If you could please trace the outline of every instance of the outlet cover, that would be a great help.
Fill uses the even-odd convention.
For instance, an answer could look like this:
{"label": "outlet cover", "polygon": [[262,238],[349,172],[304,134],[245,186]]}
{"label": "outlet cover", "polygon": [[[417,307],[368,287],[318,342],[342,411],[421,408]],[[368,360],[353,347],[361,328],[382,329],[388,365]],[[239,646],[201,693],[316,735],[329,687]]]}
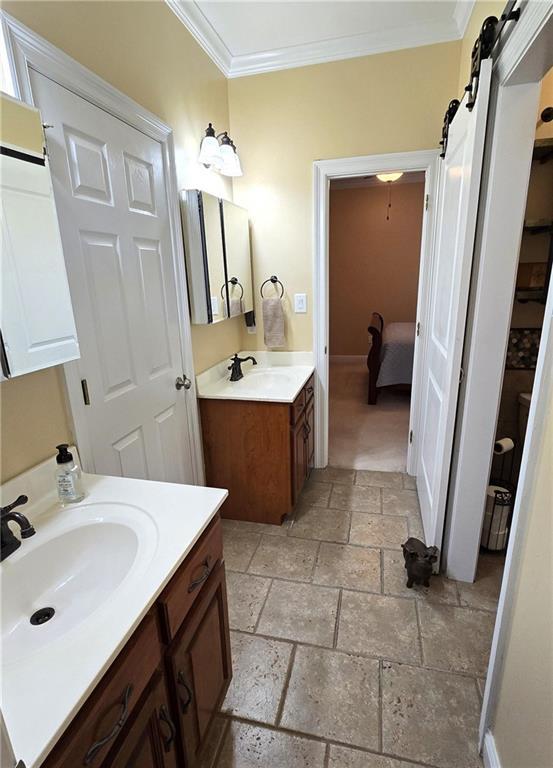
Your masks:
{"label": "outlet cover", "polygon": [[305,293],[296,293],[294,296],[294,307],[295,313],[307,313],[307,297]]}

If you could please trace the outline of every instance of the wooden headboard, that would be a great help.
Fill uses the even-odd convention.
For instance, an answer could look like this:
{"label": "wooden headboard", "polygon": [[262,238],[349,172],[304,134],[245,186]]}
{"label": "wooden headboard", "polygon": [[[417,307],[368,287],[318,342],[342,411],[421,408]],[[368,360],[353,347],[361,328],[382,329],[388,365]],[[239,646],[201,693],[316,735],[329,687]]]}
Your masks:
{"label": "wooden headboard", "polygon": [[376,404],[377,398],[377,390],[376,386],[380,365],[381,358],[382,338],[384,322],[382,315],[378,313],[373,313],[368,328],[368,332],[371,338],[371,343],[367,358],[367,367],[369,371],[368,404]]}

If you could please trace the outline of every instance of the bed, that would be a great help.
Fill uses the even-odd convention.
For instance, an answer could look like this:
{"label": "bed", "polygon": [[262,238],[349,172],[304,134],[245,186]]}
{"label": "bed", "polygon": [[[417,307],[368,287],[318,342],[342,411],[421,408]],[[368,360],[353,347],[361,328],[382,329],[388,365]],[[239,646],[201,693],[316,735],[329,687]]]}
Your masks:
{"label": "bed", "polygon": [[376,405],[378,390],[383,387],[402,385],[411,385],[413,369],[414,348],[415,340],[415,322],[397,322],[391,323],[384,327],[384,318],[378,313],[373,313],[368,329],[370,344],[367,360],[367,365],[369,372],[368,403]]}

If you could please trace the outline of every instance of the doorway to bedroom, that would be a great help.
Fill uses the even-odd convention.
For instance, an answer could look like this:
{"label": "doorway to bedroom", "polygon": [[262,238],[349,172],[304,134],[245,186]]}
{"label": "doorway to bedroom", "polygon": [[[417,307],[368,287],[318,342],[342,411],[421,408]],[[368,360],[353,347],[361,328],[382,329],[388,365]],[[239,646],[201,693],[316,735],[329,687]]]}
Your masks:
{"label": "doorway to bedroom", "polygon": [[418,290],[425,197],[425,171],[398,172],[331,179],[329,197],[329,427],[328,462],[330,466],[379,471],[406,472],[409,446],[411,390],[416,332]]}

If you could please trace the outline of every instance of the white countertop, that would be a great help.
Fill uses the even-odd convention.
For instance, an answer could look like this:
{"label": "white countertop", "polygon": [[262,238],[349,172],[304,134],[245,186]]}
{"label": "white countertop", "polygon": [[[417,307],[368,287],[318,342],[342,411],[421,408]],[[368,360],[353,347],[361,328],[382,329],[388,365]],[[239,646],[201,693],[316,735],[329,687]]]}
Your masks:
{"label": "white countertop", "polygon": [[292,403],[314,371],[311,352],[242,351],[238,353],[241,358],[253,356],[258,363],[254,366],[251,361],[244,362],[242,366],[243,378],[236,382],[231,382],[228,368],[231,363],[230,359],[226,359],[204,372],[198,375],[196,380],[198,397],[204,399],[240,400],[283,403]]}
{"label": "white countertop", "polygon": [[[27,654],[5,651],[10,645],[10,635],[6,637],[2,659],[2,687],[1,706],[17,759],[25,761],[26,768],[37,768],[85,701],[218,510],[228,494],[226,490],[131,479],[82,474],[87,495],[83,502],[62,508],[57,501],[54,488],[54,465],[52,459],[2,486],[2,506],[26,492],[30,502],[19,510],[33,522],[37,534],[22,542],[21,547],[1,564],[2,590],[9,569],[33,547],[41,546],[62,533],[82,527],[83,521],[96,528],[104,523],[115,524],[120,520],[126,525],[134,526],[135,518],[142,538],[135,555],[132,569],[95,610],[64,634],[55,629],[55,619],[32,630],[43,633],[44,643]],[[93,551],[106,568],[111,567],[101,546]],[[35,610],[42,606],[40,594],[31,604],[25,603],[24,610]],[[11,616],[1,618],[9,626]],[[109,537],[116,525],[104,534]],[[51,493],[43,495],[46,487]]]}

